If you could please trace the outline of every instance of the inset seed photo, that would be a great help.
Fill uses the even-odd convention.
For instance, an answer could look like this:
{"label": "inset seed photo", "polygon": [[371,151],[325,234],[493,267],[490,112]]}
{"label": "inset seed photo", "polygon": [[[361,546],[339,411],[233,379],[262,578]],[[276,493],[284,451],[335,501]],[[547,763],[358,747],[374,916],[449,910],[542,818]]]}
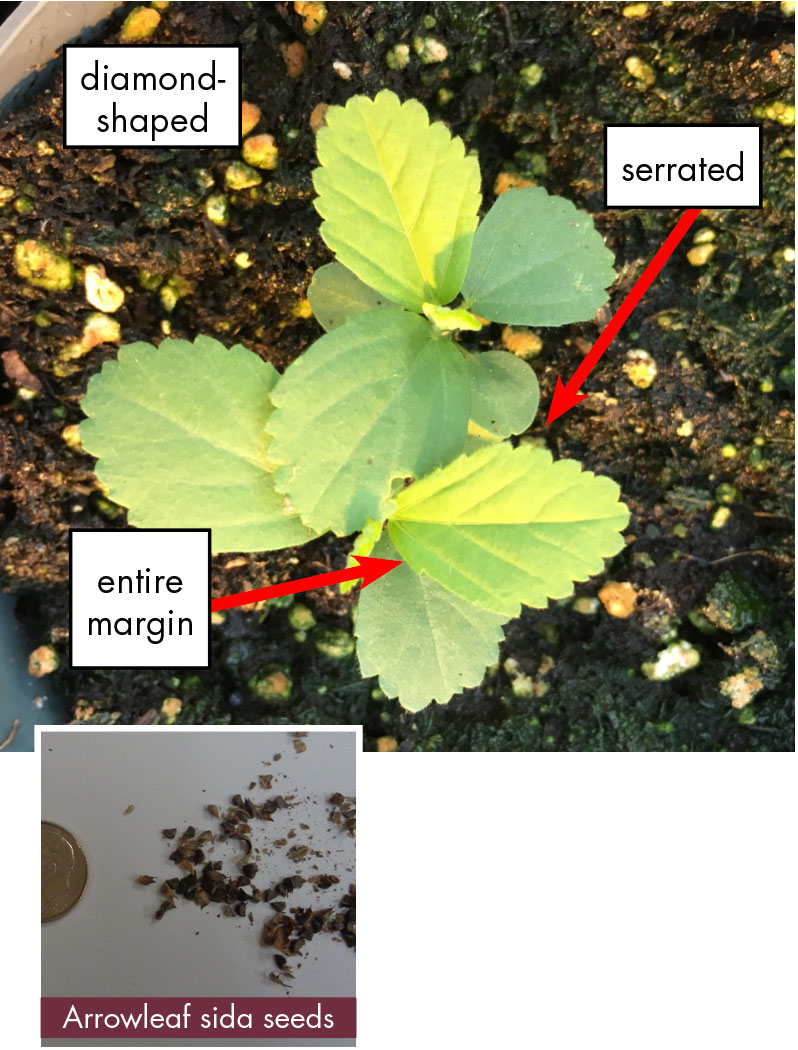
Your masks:
{"label": "inset seed photo", "polygon": [[[220,1045],[266,1045],[290,1036],[292,1045],[353,1045],[355,980],[356,842],[355,756],[361,745],[356,730],[150,729],[135,730],[42,730],[39,740],[42,786],[42,959],[43,1045],[79,1045],[103,1032],[104,1044],[143,1038],[149,1046],[224,1040]],[[164,1027],[163,1042],[153,1029]]]}

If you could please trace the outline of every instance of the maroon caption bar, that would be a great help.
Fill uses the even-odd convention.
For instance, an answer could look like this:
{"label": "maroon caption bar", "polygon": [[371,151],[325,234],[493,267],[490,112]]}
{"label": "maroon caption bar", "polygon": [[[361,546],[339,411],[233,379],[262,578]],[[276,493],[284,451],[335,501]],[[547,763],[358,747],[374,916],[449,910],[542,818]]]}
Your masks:
{"label": "maroon caption bar", "polygon": [[245,1038],[354,1038],[356,1034],[356,998],[350,997],[308,998],[229,997],[211,998],[84,997],[78,998],[44,997],[41,1001],[41,1038],[109,1039],[138,1038],[218,1038],[232,1035]]}

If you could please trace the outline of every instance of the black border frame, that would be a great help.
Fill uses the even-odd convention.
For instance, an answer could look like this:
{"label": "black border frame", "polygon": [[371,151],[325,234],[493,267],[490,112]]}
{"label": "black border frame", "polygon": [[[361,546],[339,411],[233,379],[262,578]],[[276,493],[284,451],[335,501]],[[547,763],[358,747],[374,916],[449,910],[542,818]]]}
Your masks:
{"label": "black border frame", "polygon": [[[188,670],[210,670],[212,666],[211,603],[212,545],[210,528],[143,528],[115,530],[95,529],[83,527],[69,528],[68,564],[69,568],[69,612],[68,616],[69,638],[69,668],[77,670]],[[136,665],[128,666],[95,664],[83,665],[75,665],[73,661],[73,534],[78,532],[85,533],[170,533],[203,532],[207,534],[207,597],[206,601],[208,629],[207,634],[207,664],[202,665],[160,664],[152,666],[146,665]]]}
{"label": "black border frame", "polygon": [[[603,133],[604,147],[603,174],[604,178],[603,209],[616,211],[636,209],[641,210],[667,209],[672,208],[690,209],[694,208],[723,210],[738,209],[758,210],[763,208],[764,178],[763,135],[763,125],[758,123],[742,124],[712,123],[653,123],[629,123],[605,124]],[[664,204],[660,203],[649,205],[634,204],[626,205],[609,205],[607,201],[607,132],[609,128],[642,128],[645,127],[668,128],[758,128],[759,174],[759,203],[754,205],[716,204],[712,203],[676,204]]]}
{"label": "black border frame", "polygon": [[[62,118],[62,148],[67,149],[199,149],[240,149],[242,145],[242,116],[241,107],[243,72],[242,45],[168,44],[102,44],[95,42],[83,44],[68,44],[63,47],[62,62],[63,79]],[[137,49],[142,47],[157,48],[207,50],[235,49],[238,55],[237,72],[238,80],[236,94],[238,102],[238,140],[236,144],[212,145],[208,143],[175,144],[163,143],[149,143],[145,145],[132,145],[110,142],[87,145],[81,144],[68,144],[66,140],[67,130],[67,63],[68,53],[72,50],[99,49]]]}

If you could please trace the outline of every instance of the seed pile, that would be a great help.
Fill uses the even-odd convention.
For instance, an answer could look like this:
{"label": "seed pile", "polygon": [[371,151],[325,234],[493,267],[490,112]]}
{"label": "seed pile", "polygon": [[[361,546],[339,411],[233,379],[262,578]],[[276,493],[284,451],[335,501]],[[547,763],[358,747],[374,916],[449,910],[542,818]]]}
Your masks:
{"label": "seed pile", "polygon": [[[308,883],[321,892],[341,883],[338,875],[323,872],[305,877],[299,874],[289,874],[262,889],[253,882],[260,870],[261,851],[253,845],[253,826],[260,822],[273,822],[275,814],[297,804],[291,796],[275,795],[259,803],[235,793],[224,810],[215,805],[206,805],[206,813],[217,822],[217,829],[199,831],[190,825],[178,837],[177,828],[162,829],[162,837],[175,847],[168,857],[183,874],[161,881],[159,891],[164,898],[154,915],[157,920],[176,907],[179,899],[190,901],[201,908],[216,904],[223,915],[246,918],[254,925],[253,905],[267,903],[274,913],[264,922],[260,939],[262,945],[276,949],[274,958],[278,971],[269,975],[269,979],[279,984],[295,975],[286,958],[300,955],[304,947],[318,934],[333,935],[354,949],[356,937],[356,891],[353,883],[335,905],[316,909],[309,907],[288,907],[288,899],[294,891]],[[355,836],[355,798],[336,792],[327,801],[331,808],[328,818],[350,836]],[[235,875],[225,871],[225,862],[209,858],[213,845],[234,840],[241,848]],[[309,858],[323,858],[324,854],[306,844],[295,843],[285,853],[288,863],[296,864]],[[272,790],[273,775],[262,775],[249,786]],[[298,834],[292,827],[284,837],[273,841],[273,846],[282,847]],[[149,875],[140,875],[137,882],[148,886],[159,880]],[[309,824],[299,823],[300,830],[309,830]]]}

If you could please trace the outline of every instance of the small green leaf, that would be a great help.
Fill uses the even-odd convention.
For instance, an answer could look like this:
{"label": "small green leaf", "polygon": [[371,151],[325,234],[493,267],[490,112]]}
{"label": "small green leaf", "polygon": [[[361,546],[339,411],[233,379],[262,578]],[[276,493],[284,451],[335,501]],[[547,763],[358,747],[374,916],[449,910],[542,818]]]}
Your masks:
{"label": "small green leaf", "polygon": [[287,369],[272,395],[275,408],[267,424],[273,439],[268,452],[279,468],[274,476],[277,489],[287,494],[304,520],[319,533],[329,529],[343,536],[362,528],[367,518],[385,520],[394,477],[419,477],[457,455],[464,445],[470,402],[468,369],[460,351],[417,315],[398,310],[355,314],[341,327],[323,336]]}
{"label": "small green leaf", "polygon": [[166,338],[157,349],[144,341],[123,346],[116,361],[109,361],[91,380],[81,406],[89,418],[79,426],[83,446],[98,459],[96,474],[108,488],[110,499],[130,509],[129,523],[142,528],[212,528],[213,551],[258,551],[300,544],[310,539],[310,531],[286,507],[283,497],[274,490],[264,425],[271,411],[270,392],[279,377],[273,367],[239,344],[228,350],[213,338],[198,336],[194,343]]}
{"label": "small green leaf", "polygon": [[468,356],[471,367],[471,421],[491,435],[506,437],[524,432],[533,422],[539,404],[539,385],[533,369],[523,360],[506,351],[488,351]]}
{"label": "small green leaf", "polygon": [[387,527],[400,557],[419,573],[426,573],[458,596],[508,618],[517,615],[520,603],[534,607],[545,607],[548,598],[564,598],[573,591],[573,581],[584,580],[603,569],[603,559],[615,554],[624,546],[620,532],[628,522],[628,509],[618,500],[619,488],[612,480],[582,470],[574,460],[554,461],[546,450],[524,446],[514,449],[506,441],[462,457],[397,494],[396,510]]}
{"label": "small green leaf", "polygon": [[[382,535],[383,527],[383,522],[372,519],[368,519],[354,541],[353,546],[345,567],[348,568],[356,565],[355,556],[369,556]],[[359,579],[342,581],[339,585],[340,593],[345,594],[361,584]]]}
{"label": "small green leaf", "polygon": [[[420,710],[432,702],[446,703],[453,694],[478,685],[484,677],[486,666],[497,661],[504,617],[487,611],[460,598],[425,575],[418,575],[405,563],[359,594],[356,628],[358,658],[363,676],[379,675],[380,686],[389,697],[398,697],[402,706],[412,711]],[[375,549],[376,557],[399,558],[385,535]]]}
{"label": "small green leaf", "polygon": [[327,126],[317,136],[320,167],[314,172],[314,185],[319,195],[314,205],[322,217],[321,236],[339,259],[365,283],[398,304],[420,313],[423,302],[448,303],[458,294],[466,271],[480,202],[480,175],[476,158],[465,157],[462,139],[452,138],[442,122],[430,123],[426,109],[414,99],[401,104],[396,95],[384,89],[372,100],[364,96],[351,97],[345,107],[331,106],[326,113]]}
{"label": "small green leaf", "polygon": [[462,308],[455,309],[425,302],[422,307],[423,314],[440,330],[445,332],[462,330],[473,331],[479,331],[483,326],[482,321],[469,311]]}
{"label": "small green leaf", "polygon": [[491,320],[508,324],[554,326],[592,319],[608,297],[605,291],[614,280],[613,257],[593,225],[591,217],[563,198],[548,195],[542,187],[529,187],[509,191],[498,198],[478,228],[462,292],[467,308]]}
{"label": "small green leaf", "polygon": [[308,290],[308,297],[315,317],[326,332],[342,325],[348,317],[356,313],[383,308],[397,309],[397,306],[359,280],[353,273],[340,263],[329,263],[317,269]]}

